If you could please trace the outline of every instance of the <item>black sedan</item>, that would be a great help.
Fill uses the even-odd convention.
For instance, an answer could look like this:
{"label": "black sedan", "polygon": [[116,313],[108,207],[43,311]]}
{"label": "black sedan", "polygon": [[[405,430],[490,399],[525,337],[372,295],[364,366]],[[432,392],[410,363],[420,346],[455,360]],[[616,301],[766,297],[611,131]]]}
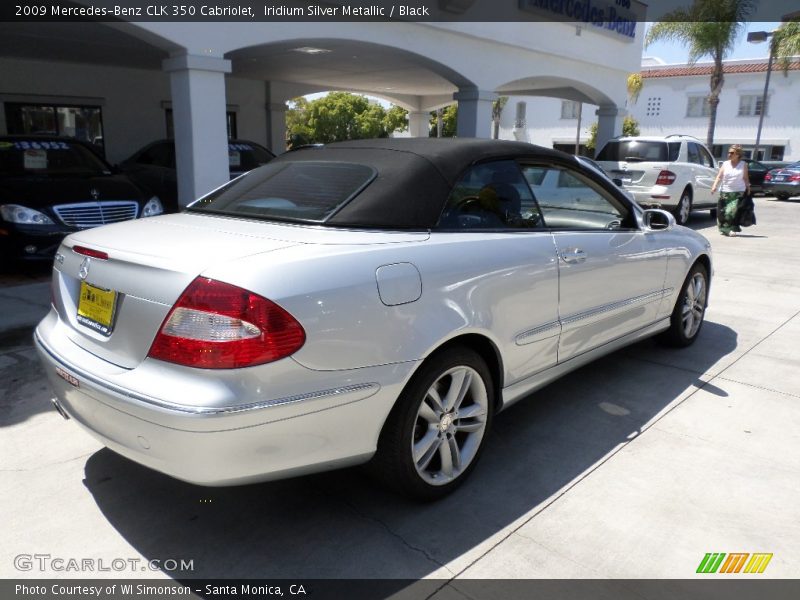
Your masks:
{"label": "black sedan", "polygon": [[[165,140],[154,141],[142,148],[120,164],[120,168],[135,181],[157,195],[164,203],[166,212],[176,212],[178,208],[178,198],[175,151],[174,140]],[[271,151],[257,143],[245,140],[228,140],[228,155],[230,175],[232,179],[248,171],[267,163],[275,157]]]}
{"label": "black sedan", "polygon": [[800,196],[800,162],[795,162],[785,167],[771,170],[766,174],[764,182],[764,188],[765,192],[774,195],[781,200],[786,200],[793,196]]}
{"label": "black sedan", "polygon": [[164,211],[159,198],[149,194],[103,160],[86,144],[71,138],[62,137],[29,135],[0,137],[0,250],[2,259],[46,259],[51,260],[63,237],[70,233],[105,224],[160,214]]}
{"label": "black sedan", "polygon": [[748,174],[752,193],[763,193],[764,189],[763,185],[765,176],[771,167],[768,166],[761,162],[750,159],[744,159],[748,168]]}

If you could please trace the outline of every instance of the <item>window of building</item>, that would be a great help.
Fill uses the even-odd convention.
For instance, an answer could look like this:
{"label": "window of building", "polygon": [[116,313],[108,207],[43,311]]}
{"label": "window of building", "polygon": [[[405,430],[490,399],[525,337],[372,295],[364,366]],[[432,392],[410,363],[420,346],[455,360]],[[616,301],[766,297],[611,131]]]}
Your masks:
{"label": "window of building", "polygon": [[526,113],[527,103],[524,101],[520,101],[516,103],[516,110],[514,127],[519,129],[526,128]]}
{"label": "window of building", "polygon": [[72,137],[82,141],[92,143],[100,147],[102,152],[103,142],[102,112],[100,106],[13,103],[12,103],[5,103],[5,114],[8,134],[14,135],[37,134],[55,135]]}
{"label": "window of building", "polygon": [[563,100],[561,108],[561,119],[577,119],[580,109],[580,103],[576,101],[567,100]]}
{"label": "window of building", "polygon": [[[226,117],[227,133],[228,139],[234,139],[238,138],[237,125],[237,115],[235,111],[226,111]],[[170,107],[165,109],[166,129],[166,137],[169,139],[174,139],[174,134],[173,111]]]}
{"label": "window of building", "polygon": [[647,99],[646,112],[646,116],[660,116],[661,112],[661,105],[662,97],[650,97]]}
{"label": "window of building", "polygon": [[[750,95],[742,95],[739,99],[739,105],[738,116],[758,116],[762,114],[763,100],[763,96],[752,94]],[[768,114],[768,101],[765,113],[764,114]]]}
{"label": "window of building", "polygon": [[689,96],[687,104],[687,108],[686,117],[708,117],[710,114],[710,107],[706,96]]}

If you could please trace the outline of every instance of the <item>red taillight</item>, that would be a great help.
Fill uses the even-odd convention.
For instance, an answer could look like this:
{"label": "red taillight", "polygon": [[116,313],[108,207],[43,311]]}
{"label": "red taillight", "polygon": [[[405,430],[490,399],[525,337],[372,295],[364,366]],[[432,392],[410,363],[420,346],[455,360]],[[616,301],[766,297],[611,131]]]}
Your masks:
{"label": "red taillight", "polygon": [[772,178],[770,173],[766,173],[768,174],[765,174],[764,181],[771,181]]}
{"label": "red taillight", "polygon": [[289,356],[298,350],[305,343],[305,332],[299,322],[281,307],[263,297],[238,287],[211,279],[198,277],[186,289],[171,310],[161,327],[149,351],[150,357],[191,367],[214,369],[247,367],[270,362]]}
{"label": "red taillight", "polygon": [[795,175],[791,175],[789,179],[791,181],[800,181],[800,174],[793,174]]}
{"label": "red taillight", "polygon": [[95,258],[102,260],[108,260],[108,254],[105,252],[88,248],[82,246],[76,245],[71,249],[76,253],[90,257]]}
{"label": "red taillight", "polygon": [[661,170],[658,176],[656,181],[656,185],[670,185],[675,182],[676,178],[676,174],[670,171],[666,170]]}

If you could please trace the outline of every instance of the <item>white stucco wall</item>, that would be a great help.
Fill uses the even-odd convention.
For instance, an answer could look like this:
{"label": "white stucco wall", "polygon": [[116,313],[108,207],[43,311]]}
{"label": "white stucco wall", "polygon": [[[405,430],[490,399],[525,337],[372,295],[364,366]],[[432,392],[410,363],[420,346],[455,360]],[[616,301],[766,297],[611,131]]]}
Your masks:
{"label": "white stucco wall", "polygon": [[[689,94],[708,94],[708,76],[685,76],[666,78],[646,78],[638,102],[630,107],[630,111],[639,122],[642,135],[664,135],[672,133],[684,133],[706,140],[708,117],[687,117],[687,103]],[[784,160],[800,160],[800,79],[800,71],[790,71],[787,77],[779,70],[772,72],[768,110],[764,118],[760,144],[781,145],[785,146]],[[755,144],[759,116],[738,116],[740,95],[762,95],[766,73],[762,72],[725,75],[725,81],[718,108],[714,139],[716,144]],[[647,116],[646,111],[647,102],[649,97],[662,97],[662,110],[660,116]]]}

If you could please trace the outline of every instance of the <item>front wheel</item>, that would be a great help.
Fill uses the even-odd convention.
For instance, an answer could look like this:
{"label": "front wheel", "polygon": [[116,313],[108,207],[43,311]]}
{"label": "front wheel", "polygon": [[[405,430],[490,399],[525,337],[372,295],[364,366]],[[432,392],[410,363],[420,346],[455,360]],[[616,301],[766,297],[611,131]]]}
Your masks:
{"label": "front wheel", "polygon": [[670,327],[660,338],[669,345],[679,347],[686,347],[694,343],[701,329],[707,304],[708,292],[708,274],[706,268],[698,262],[692,268],[686,278],[671,316]]}
{"label": "front wheel", "polygon": [[673,213],[677,224],[684,225],[688,222],[691,211],[692,201],[691,193],[688,188],[683,192],[679,201]]}
{"label": "front wheel", "polygon": [[390,487],[415,499],[432,500],[442,497],[451,492],[465,480],[476,465],[491,423],[494,407],[494,390],[490,372],[483,358],[471,349],[458,347],[447,350],[430,358],[413,377],[401,395],[389,416],[380,437],[376,454],[369,466],[372,473]]}

